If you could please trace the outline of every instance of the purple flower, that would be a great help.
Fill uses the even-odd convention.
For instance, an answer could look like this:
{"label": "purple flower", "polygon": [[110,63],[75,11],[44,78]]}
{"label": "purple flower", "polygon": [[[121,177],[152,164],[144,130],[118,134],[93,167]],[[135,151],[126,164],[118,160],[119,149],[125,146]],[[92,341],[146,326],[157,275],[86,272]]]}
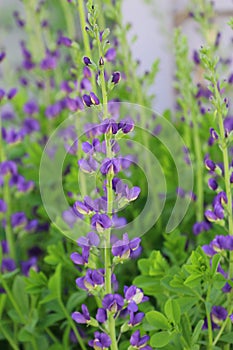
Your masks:
{"label": "purple flower", "polygon": [[38,120],[31,118],[25,118],[23,123],[23,127],[22,130],[23,134],[30,134],[35,131],[39,131],[40,129],[40,125],[38,121]]}
{"label": "purple flower", "polygon": [[1,271],[2,273],[7,272],[11,272],[15,270],[16,269],[16,265],[14,260],[10,258],[3,258],[2,260]]}
{"label": "purple flower", "polygon": [[59,115],[61,111],[61,103],[57,102],[56,103],[47,107],[45,111],[45,116],[49,119],[53,118]]}
{"label": "purple flower", "polygon": [[77,220],[77,218],[78,216],[81,220],[83,217],[79,212],[75,213],[74,214],[74,210],[71,208],[63,212],[62,216],[64,221],[65,221],[72,229]]}
{"label": "purple flower", "polygon": [[100,233],[101,233],[105,230],[111,227],[112,226],[112,222],[108,215],[104,214],[96,214],[92,217],[91,222],[91,224],[93,228],[94,228]]}
{"label": "purple flower", "polygon": [[88,173],[93,173],[97,170],[98,166],[98,162],[92,157],[87,158],[89,159],[80,159],[78,162],[78,164],[82,171]]}
{"label": "purple flower", "polygon": [[0,63],[3,61],[6,56],[6,54],[3,50],[0,54]]}
{"label": "purple flower", "polygon": [[91,107],[92,103],[93,104],[90,96],[86,94],[84,95],[82,96],[84,97],[82,97],[84,105],[88,106],[86,107]]}
{"label": "purple flower", "polygon": [[121,78],[121,76],[119,72],[115,72],[112,74],[112,78],[111,82],[116,85],[117,84],[118,84]]}
{"label": "purple flower", "polygon": [[200,221],[202,222],[196,222],[193,226],[193,231],[194,235],[198,235],[204,231],[208,231],[210,230],[212,226],[210,222],[204,221]]}
{"label": "purple flower", "polygon": [[98,332],[95,332],[94,335],[95,339],[90,341],[89,342],[88,344],[96,350],[104,350],[109,348],[111,344],[111,340],[109,336],[107,334]]}
{"label": "purple flower", "polygon": [[58,41],[58,45],[63,45],[67,47],[71,47],[72,43],[72,40],[70,38],[63,36],[61,36]]}
{"label": "purple flower", "polygon": [[7,210],[7,206],[4,200],[2,199],[0,199],[0,213],[5,213]]}
{"label": "purple flower", "polygon": [[232,251],[233,249],[233,236],[228,235],[226,236],[221,235],[217,235],[210,244],[211,247],[217,252],[223,250],[228,250]]}
{"label": "purple flower", "polygon": [[101,323],[102,323],[106,322],[107,318],[107,313],[105,309],[103,308],[98,308],[96,316],[96,320]]}
{"label": "purple flower", "polygon": [[100,152],[101,150],[101,145],[99,139],[94,138],[92,141],[92,144],[91,144],[88,142],[83,142],[82,145],[82,149],[85,153],[92,154],[96,152]]}
{"label": "purple flower", "polygon": [[72,314],[72,318],[76,323],[81,324],[88,324],[91,319],[90,320],[90,315],[87,307],[84,303],[81,307],[82,309],[82,313],[78,312],[73,312]]}
{"label": "purple flower", "polygon": [[25,227],[27,223],[27,219],[24,212],[19,212],[12,214],[11,219],[11,223],[13,228],[24,227]]}
{"label": "purple flower", "polygon": [[112,134],[116,134],[118,131],[118,126],[117,122],[113,119],[105,119],[105,121],[104,119],[99,127],[100,132],[104,134],[108,134],[108,133]]}
{"label": "purple flower", "polygon": [[92,74],[90,69],[88,68],[90,67],[85,66],[83,69],[83,74],[85,78],[91,78]]}
{"label": "purple flower", "polygon": [[92,92],[90,92],[90,98],[93,105],[99,105],[100,103],[99,98]]}
{"label": "purple flower", "polygon": [[123,310],[122,309],[124,305],[124,300],[122,296],[118,294],[109,294],[105,295],[102,301],[102,304],[104,309],[109,311],[115,313],[121,310]]}
{"label": "purple flower", "polygon": [[128,324],[130,325],[128,326],[134,327],[140,324],[142,321],[145,315],[143,312],[136,313],[132,312],[130,312],[130,319]]}
{"label": "purple flower", "polygon": [[108,158],[104,159],[104,160],[101,165],[100,170],[103,175],[107,175],[108,173],[112,174],[116,174],[121,171],[121,166],[120,159],[116,158],[111,158],[113,159]]}
{"label": "purple flower", "polygon": [[116,56],[116,50],[113,48],[109,48],[106,53],[105,56],[105,57],[108,62],[112,62],[111,61],[115,60]]}
{"label": "purple flower", "polygon": [[219,137],[217,133],[214,128],[210,128],[210,133],[211,137],[215,140],[217,140]]}
{"label": "purple flower", "polygon": [[135,349],[146,350],[152,350],[152,348],[148,345],[147,344],[150,338],[149,336],[145,335],[141,337],[140,335],[140,331],[138,330],[132,334],[132,335],[130,339],[130,343]]}
{"label": "purple flower", "polygon": [[0,88],[0,102],[2,100],[5,95],[5,91],[4,90]]}
{"label": "purple flower", "polygon": [[83,215],[86,214],[90,214],[90,212],[91,212],[89,207],[84,203],[80,201],[76,201],[73,206],[74,211],[75,213],[78,212],[78,213]]}
{"label": "purple flower", "polygon": [[113,256],[116,256],[122,259],[133,258],[135,258],[139,256],[141,252],[141,248],[140,245],[141,239],[139,238],[135,238],[130,241],[127,233],[126,232],[123,236],[123,240],[120,240],[113,244],[112,248],[112,252]]}
{"label": "purple flower", "polygon": [[83,61],[86,66],[93,64],[92,63],[89,57],[85,57],[84,56]]}
{"label": "purple flower", "polygon": [[208,181],[208,185],[211,190],[216,191],[218,187],[218,184],[216,180],[212,178],[211,177]]}
{"label": "purple flower", "polygon": [[44,70],[54,70],[57,66],[57,60],[55,56],[48,52],[45,58],[41,61],[40,66],[41,69]]}
{"label": "purple flower", "polygon": [[121,120],[118,124],[118,128],[122,130],[122,132],[126,134],[130,132],[134,129],[134,121],[129,117],[126,118]]}
{"label": "purple flower", "polygon": [[7,97],[9,100],[13,99],[16,95],[18,91],[18,89],[17,88],[14,88],[10,89],[10,90],[7,95]]}
{"label": "purple flower", "polygon": [[77,286],[82,289],[88,291],[94,289],[98,286],[103,286],[104,284],[104,271],[101,269],[97,270],[93,270],[89,269],[86,272],[86,276],[77,278],[76,281]]}
{"label": "purple flower", "polygon": [[3,255],[4,254],[8,254],[9,253],[9,249],[8,242],[6,240],[2,240],[0,243],[1,245]]}
{"label": "purple flower", "polygon": [[72,253],[70,257],[73,262],[77,265],[84,265],[88,264],[89,255],[90,251],[89,247],[86,247],[82,249],[82,253],[80,256],[80,254],[76,252]]}
{"label": "purple flower", "polygon": [[26,114],[31,115],[32,115],[39,112],[39,108],[37,102],[32,100],[24,104],[24,109],[23,109]]}
{"label": "purple flower", "polygon": [[139,288],[137,288],[137,287],[133,285],[129,287],[125,286],[124,288],[124,292],[125,298],[128,302],[128,310],[131,312],[136,312],[138,311],[138,307],[137,305],[147,300],[147,299],[144,295],[143,291]]}
{"label": "purple flower", "polygon": [[36,271],[38,271],[37,260],[37,258],[36,257],[32,257],[26,261],[21,262],[21,266],[22,272],[25,276],[28,276],[29,274],[29,272],[31,268]]}
{"label": "purple flower", "polygon": [[77,241],[78,244],[81,248],[94,246],[97,247],[99,245],[100,241],[99,235],[94,232],[89,232],[86,237],[80,237]]}
{"label": "purple flower", "polygon": [[212,309],[211,314],[211,318],[214,323],[218,325],[219,324],[227,318],[228,314],[227,310],[224,307],[220,306],[213,306]]}
{"label": "purple flower", "polygon": [[195,64],[199,65],[200,64],[200,60],[199,53],[195,50],[194,49],[193,56],[193,60]]}
{"label": "purple flower", "polygon": [[[92,89],[92,85],[90,80],[86,77],[85,77],[81,80],[80,84],[80,88],[83,90],[91,91]],[[83,102],[87,105],[85,106],[89,107],[93,104],[91,100],[91,96],[87,95],[84,95],[83,98]]]}
{"label": "purple flower", "polygon": [[213,171],[215,170],[216,166],[216,165],[213,161],[208,158],[205,160],[205,165],[208,170]]}

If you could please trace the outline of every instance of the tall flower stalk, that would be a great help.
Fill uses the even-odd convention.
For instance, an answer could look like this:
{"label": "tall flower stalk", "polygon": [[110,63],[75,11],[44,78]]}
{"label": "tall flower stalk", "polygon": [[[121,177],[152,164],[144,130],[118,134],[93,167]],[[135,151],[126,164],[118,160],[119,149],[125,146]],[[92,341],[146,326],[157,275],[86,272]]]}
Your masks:
{"label": "tall flower stalk", "polygon": [[[228,232],[229,236],[233,236],[233,218],[231,172],[230,174],[231,164],[229,154],[230,139],[228,133],[224,125],[224,120],[228,113],[228,103],[227,98],[222,97],[221,93],[223,85],[217,72],[218,57],[213,58],[211,49],[205,47],[201,49],[201,60],[206,70],[206,74],[205,78],[210,82],[209,88],[212,93],[211,102],[214,109],[214,117],[217,122],[218,128],[217,132],[212,129],[211,133],[215,132],[215,139],[218,139],[219,148],[222,154],[223,166],[223,170],[222,175],[224,179],[224,183],[225,187],[222,193],[222,203],[224,204],[223,213],[221,218],[224,218],[227,232]],[[230,249],[229,256],[229,266],[228,277],[231,281],[233,277],[233,251]],[[206,215],[218,224],[219,217],[217,213],[216,204],[213,212],[207,212]],[[229,315],[232,311],[232,303],[233,299],[232,294],[232,290],[228,294],[228,309]],[[232,323],[230,319],[227,320],[224,325],[230,333]],[[230,349],[230,345],[228,344],[223,347],[226,350]]]}

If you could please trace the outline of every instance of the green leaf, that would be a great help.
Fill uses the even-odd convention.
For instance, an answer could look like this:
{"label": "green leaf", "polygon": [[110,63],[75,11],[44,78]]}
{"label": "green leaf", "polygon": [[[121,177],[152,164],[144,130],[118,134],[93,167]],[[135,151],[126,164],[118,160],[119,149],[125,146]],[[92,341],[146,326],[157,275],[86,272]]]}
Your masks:
{"label": "green leaf", "polygon": [[83,291],[80,291],[73,293],[68,300],[67,305],[66,303],[66,308],[69,313],[74,310],[77,306],[82,304],[85,300],[87,297],[87,293]]}
{"label": "green leaf", "polygon": [[62,312],[60,313],[52,313],[48,315],[46,315],[46,317],[42,324],[44,328],[49,327],[55,324],[59,321],[64,319],[65,317],[63,313]]}
{"label": "green leaf", "polygon": [[146,314],[146,319],[148,323],[152,326],[157,329],[166,330],[170,329],[168,319],[161,313],[157,311],[151,311]]}
{"label": "green leaf", "polygon": [[184,282],[185,285],[191,288],[198,286],[202,277],[203,277],[203,274],[197,273],[192,273]]}
{"label": "green leaf", "polygon": [[154,277],[148,276],[139,276],[134,279],[134,285],[135,283],[138,287],[142,288],[146,295],[152,295],[161,294],[162,293],[161,284],[160,286],[160,281]]}
{"label": "green leaf", "polygon": [[12,289],[12,293],[14,297],[14,298],[18,305],[22,313],[22,314],[27,315],[29,314],[29,301],[28,294],[26,293],[24,277],[20,276],[16,276],[13,283]]}
{"label": "green leaf", "polygon": [[211,269],[212,275],[215,275],[216,272],[220,261],[221,259],[221,255],[219,254],[215,254],[212,259],[212,264]]}
{"label": "green leaf", "polygon": [[220,341],[227,342],[225,343],[233,344],[233,332],[230,332],[230,333],[223,335],[220,339]]}
{"label": "green leaf", "polygon": [[43,291],[44,288],[47,287],[47,278],[44,274],[43,272],[37,272],[30,268],[29,277],[25,278],[26,286],[26,291],[30,294],[37,294]]}
{"label": "green leaf", "polygon": [[161,348],[165,346],[170,342],[171,337],[169,333],[170,332],[163,331],[158,333],[157,333],[152,336],[151,338],[150,345],[154,348]]}
{"label": "green leaf", "polygon": [[195,345],[197,342],[201,332],[203,324],[204,324],[204,321],[202,320],[200,320],[197,324],[194,330],[192,337],[192,345]]}
{"label": "green leaf", "polygon": [[61,299],[61,276],[62,266],[60,263],[56,268],[55,272],[51,278],[50,278],[48,283],[48,287],[51,293],[55,298],[60,299]]}
{"label": "green leaf", "polygon": [[180,318],[181,316],[179,303],[174,299],[169,299],[166,303],[164,309],[165,313],[169,320],[175,324],[179,324],[180,322]]}

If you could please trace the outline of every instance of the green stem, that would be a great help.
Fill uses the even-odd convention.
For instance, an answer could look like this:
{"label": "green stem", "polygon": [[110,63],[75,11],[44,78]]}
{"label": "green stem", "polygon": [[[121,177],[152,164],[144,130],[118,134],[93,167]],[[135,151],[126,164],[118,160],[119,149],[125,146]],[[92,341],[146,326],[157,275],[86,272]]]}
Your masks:
{"label": "green stem", "polygon": [[45,331],[53,341],[55,344],[60,344],[58,340],[55,335],[51,332],[49,328],[45,328]]}
{"label": "green stem", "polygon": [[208,289],[206,301],[205,305],[207,321],[208,329],[208,350],[212,350],[213,348],[213,334],[212,327],[211,316],[209,311],[207,307],[207,303],[209,300],[211,289],[211,287],[208,288]]}
{"label": "green stem", "polygon": [[65,316],[76,337],[82,350],[87,350],[82,338],[80,335],[74,322],[67,311],[61,299],[58,300],[58,301],[61,308],[64,313]]}
{"label": "green stem", "polygon": [[213,342],[213,346],[215,346],[219,340],[228,323],[229,322],[231,322],[228,316],[225,321],[223,323],[216,337]]}
{"label": "green stem", "polygon": [[17,303],[14,298],[14,297],[5,280],[3,279],[5,278],[1,278],[1,280],[0,280],[3,287],[6,292],[11,303],[18,315],[21,320],[22,323],[25,323],[25,318],[20,309]]}
{"label": "green stem", "polygon": [[3,326],[0,323],[0,330],[4,336],[11,346],[13,350],[20,350],[18,346],[13,340],[9,333],[5,330]]}
{"label": "green stem", "polygon": [[[111,281],[112,271],[111,252],[110,245],[111,233],[111,229],[107,229],[105,233],[105,246],[104,250],[105,270],[105,290],[106,294],[112,294],[112,286]],[[108,116],[108,98],[105,79],[104,74],[104,64],[100,66],[100,78],[102,94],[103,114],[103,119],[106,119]],[[112,218],[113,204],[113,195],[112,182],[113,176],[110,172],[107,175],[107,212],[110,218]],[[112,342],[111,346],[111,350],[118,350],[118,346],[116,336],[116,329],[114,316],[110,313],[108,313],[108,321],[110,337]],[[109,137],[105,134],[106,149],[107,157],[110,158],[112,157],[110,134]],[[99,29],[96,24],[96,39],[98,43],[99,56],[103,58],[103,52],[99,38]]]}
{"label": "green stem", "polygon": [[196,215],[197,217],[197,221],[200,222],[203,220],[204,214],[204,203],[203,182],[203,165],[202,150],[200,138],[199,134],[198,117],[197,119],[198,114],[196,110],[192,115],[193,126],[194,136],[194,143],[196,162],[196,171],[197,191],[197,198],[196,205],[197,211]]}
{"label": "green stem", "polygon": [[[86,26],[86,16],[85,12],[84,1],[83,0],[79,0],[78,3],[78,8],[80,21],[81,29],[83,40],[85,52],[85,53],[91,60],[91,51],[90,47],[89,36],[85,28]],[[95,74],[92,73],[91,78],[92,85],[92,89],[95,93],[96,91],[96,87]]]}
{"label": "green stem", "polygon": [[[232,202],[232,198],[230,178],[230,163],[227,145],[225,136],[224,119],[220,106],[221,106],[221,97],[217,85],[217,81],[215,81],[215,92],[216,98],[218,102],[217,115],[219,129],[221,142],[221,148],[223,156],[224,171],[225,189],[227,197],[228,202],[227,203],[228,221],[229,235],[233,235],[233,223]],[[229,274],[228,278],[231,279],[233,278],[233,252],[230,250],[229,267]],[[232,309],[233,294],[232,290],[228,295],[228,311]],[[226,324],[227,333],[231,332],[232,326],[231,321]],[[231,345],[227,344],[224,346],[224,350],[229,350]]]}

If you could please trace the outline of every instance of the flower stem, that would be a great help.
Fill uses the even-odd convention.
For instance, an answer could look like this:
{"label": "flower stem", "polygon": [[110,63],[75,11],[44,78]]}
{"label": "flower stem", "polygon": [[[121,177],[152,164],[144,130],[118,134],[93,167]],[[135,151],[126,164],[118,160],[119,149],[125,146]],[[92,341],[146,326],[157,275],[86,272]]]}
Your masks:
{"label": "flower stem", "polygon": [[64,313],[65,317],[66,317],[69,324],[72,329],[73,330],[76,337],[82,350],[86,350],[86,347],[81,336],[80,335],[74,322],[67,311],[66,308],[63,303],[61,299],[58,299],[59,304],[61,308]]}
{"label": "flower stem", "polygon": [[207,302],[208,302],[211,290],[211,287],[208,288],[208,289],[206,301],[205,305],[206,311],[207,322],[208,328],[208,348],[206,349],[211,350],[213,349],[213,334],[212,327],[211,316],[209,311],[207,307]]}
{"label": "flower stem", "polygon": [[193,114],[192,112],[193,129],[194,133],[194,145],[196,160],[196,171],[197,191],[197,199],[196,203],[197,213],[196,212],[197,217],[197,221],[200,222],[203,220],[204,204],[203,182],[203,164],[202,151],[200,137],[199,135],[198,118],[197,119],[198,114],[195,110]]}
{"label": "flower stem", "polygon": [[[105,290],[106,294],[112,294],[112,286],[111,281],[112,271],[111,252],[110,248],[111,234],[111,229],[107,229],[105,235],[105,249],[104,253],[105,263]],[[103,119],[106,119],[108,116],[108,98],[105,79],[104,72],[104,65],[100,65],[100,79],[102,95],[103,113]],[[112,218],[113,204],[112,206],[113,200],[113,195],[112,182],[113,176],[110,172],[107,175],[107,212],[109,217]],[[116,337],[115,320],[112,314],[108,313],[108,320],[110,337],[112,342],[111,346],[111,350],[118,350],[118,346]],[[111,144],[111,140],[109,136],[105,134],[106,149],[107,157],[112,158]],[[97,24],[95,30],[96,34],[96,39],[98,44],[99,54],[100,58],[103,57],[103,52],[100,41],[99,36],[99,29]]]}
{"label": "flower stem", "polygon": [[[91,60],[91,52],[89,38],[88,34],[86,30],[86,22],[84,2],[83,0],[79,0],[78,3],[78,7],[80,22],[82,35],[83,39],[85,53]],[[92,89],[95,93],[96,91],[96,84],[95,75],[92,73],[91,77]]]}
{"label": "flower stem", "polygon": [[5,330],[4,326],[0,324],[0,330],[1,332],[4,336],[11,346],[13,350],[20,350],[17,344],[16,345],[12,338],[10,334]]}
{"label": "flower stem", "polygon": [[[217,110],[217,111],[219,131],[220,131],[220,135],[222,142],[221,149],[222,149],[224,169],[225,190],[226,192],[228,203],[227,201],[228,221],[229,235],[233,235],[233,225],[232,202],[232,198],[230,178],[230,164],[228,150],[227,145],[225,141],[225,133],[223,116],[220,109]],[[229,266],[229,274],[228,278],[231,279],[233,278],[233,251],[230,251]],[[232,290],[228,295],[228,313],[232,306],[233,296]],[[231,332],[231,328],[232,328],[230,320],[226,323],[226,327],[227,333]],[[219,93],[216,84],[216,88],[215,90],[219,101],[221,97]],[[229,350],[231,345],[227,344],[224,346],[224,350]]]}

